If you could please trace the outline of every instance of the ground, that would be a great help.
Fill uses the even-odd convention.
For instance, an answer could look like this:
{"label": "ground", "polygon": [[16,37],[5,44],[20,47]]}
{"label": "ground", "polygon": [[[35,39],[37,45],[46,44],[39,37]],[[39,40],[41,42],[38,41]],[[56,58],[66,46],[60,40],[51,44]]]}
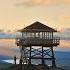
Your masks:
{"label": "ground", "polygon": [[10,70],[8,69],[13,70],[64,70],[64,69],[56,67],[57,68],[51,67],[46,66],[48,65],[15,65],[10,67],[6,70]]}

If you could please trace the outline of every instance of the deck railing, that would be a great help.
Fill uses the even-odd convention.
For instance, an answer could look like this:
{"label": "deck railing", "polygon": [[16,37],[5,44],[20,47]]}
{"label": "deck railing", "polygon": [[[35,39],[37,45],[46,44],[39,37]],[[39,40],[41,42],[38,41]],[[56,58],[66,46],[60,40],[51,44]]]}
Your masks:
{"label": "deck railing", "polygon": [[16,41],[17,46],[18,45],[22,45],[35,44],[59,44],[60,40],[59,42],[60,38],[58,37],[53,37],[52,39],[48,39],[38,38],[40,37],[36,38],[29,37],[27,38],[17,38]]}

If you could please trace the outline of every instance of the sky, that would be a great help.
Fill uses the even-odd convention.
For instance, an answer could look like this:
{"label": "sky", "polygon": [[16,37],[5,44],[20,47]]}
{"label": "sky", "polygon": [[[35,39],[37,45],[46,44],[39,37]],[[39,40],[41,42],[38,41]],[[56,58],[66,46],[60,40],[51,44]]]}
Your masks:
{"label": "sky", "polygon": [[[5,40],[7,39],[4,39],[0,40],[0,55],[3,55],[6,56],[4,55],[14,57],[16,55],[17,57],[21,56],[19,54],[19,49],[17,45],[15,44],[15,40],[9,39]],[[1,56],[0,57],[1,59]]]}
{"label": "sky", "polygon": [[0,0],[0,29],[3,30],[7,31],[12,30],[10,31],[15,31],[19,29],[21,29],[31,24],[36,21],[39,21],[46,25],[47,25],[58,30],[60,30],[69,29],[70,27],[70,0]]}
{"label": "sky", "polygon": [[[60,48],[61,47],[62,49],[61,50],[65,51],[63,50],[67,48],[68,48],[70,52],[70,0],[0,0],[0,38],[8,38],[12,37],[12,38],[16,35],[12,34],[14,35],[10,34],[13,33],[18,30],[23,28],[33,23],[33,22],[38,21],[46,25],[58,30],[59,32],[60,30],[60,34],[58,35],[62,36],[60,37],[64,39],[65,38],[68,40],[69,38],[69,41],[68,41],[61,42]],[[17,55],[19,54],[15,54],[18,52],[14,52],[16,51],[12,49],[15,47],[16,48],[18,47],[14,45],[12,45],[15,44],[15,40],[14,42],[11,40],[10,41],[0,40],[0,55],[3,54],[8,55],[13,57],[15,55],[19,56]],[[13,44],[11,44],[12,41],[13,43]],[[64,49],[63,48],[64,46]]]}

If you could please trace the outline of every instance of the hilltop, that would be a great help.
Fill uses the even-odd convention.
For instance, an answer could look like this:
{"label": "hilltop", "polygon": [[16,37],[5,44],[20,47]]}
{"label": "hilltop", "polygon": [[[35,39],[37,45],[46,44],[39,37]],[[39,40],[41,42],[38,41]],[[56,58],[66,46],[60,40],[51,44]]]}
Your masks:
{"label": "hilltop", "polygon": [[21,65],[17,64],[19,65],[13,66],[12,66],[7,70],[11,69],[9,70],[65,70],[61,68],[59,68],[55,67],[57,68],[49,67],[46,65],[22,65],[22,67],[21,69]]}

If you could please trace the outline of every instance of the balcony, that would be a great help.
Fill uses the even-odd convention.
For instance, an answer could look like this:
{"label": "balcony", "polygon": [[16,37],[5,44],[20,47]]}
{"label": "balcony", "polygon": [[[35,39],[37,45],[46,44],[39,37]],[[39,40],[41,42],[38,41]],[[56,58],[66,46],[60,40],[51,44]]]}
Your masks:
{"label": "balcony", "polygon": [[57,37],[51,38],[53,39],[48,39],[36,37],[35,38],[31,37],[27,37],[29,38],[17,38],[16,41],[17,46],[49,46],[47,47],[55,46],[59,45],[59,41],[61,39]]}

